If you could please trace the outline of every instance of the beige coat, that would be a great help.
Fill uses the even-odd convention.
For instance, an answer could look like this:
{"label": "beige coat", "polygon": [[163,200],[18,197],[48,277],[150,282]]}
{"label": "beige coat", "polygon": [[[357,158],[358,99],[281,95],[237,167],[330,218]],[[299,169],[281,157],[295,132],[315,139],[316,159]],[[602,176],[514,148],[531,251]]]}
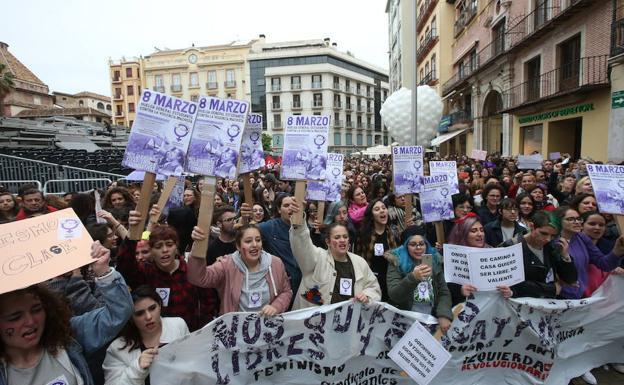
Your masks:
{"label": "beige coat", "polygon": [[[307,225],[297,226],[291,226],[289,236],[292,251],[302,273],[302,280],[296,295],[293,306],[293,310],[311,307],[318,305],[305,299],[303,294],[317,286],[324,304],[330,304],[336,277],[334,258],[329,251],[313,245]],[[348,253],[355,273],[354,294],[363,292],[373,301],[381,301],[381,291],[378,281],[366,261],[361,257],[352,253]]]}

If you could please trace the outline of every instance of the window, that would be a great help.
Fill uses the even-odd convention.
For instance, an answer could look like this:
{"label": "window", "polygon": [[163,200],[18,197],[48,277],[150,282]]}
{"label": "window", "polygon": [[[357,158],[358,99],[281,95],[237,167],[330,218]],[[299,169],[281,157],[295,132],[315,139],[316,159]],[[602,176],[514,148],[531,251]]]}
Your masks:
{"label": "window", "polygon": [[227,70],[226,71],[226,81],[225,86],[228,87],[234,87],[236,86],[235,73],[234,69],[229,69]]}
{"label": "window", "polygon": [[97,105],[97,109],[99,109],[103,110],[104,108],[104,104],[102,102],[98,102]]}
{"label": "window", "polygon": [[191,95],[191,101],[196,102],[200,101],[199,100],[199,95],[195,94],[193,95]]}
{"label": "window", "polygon": [[180,85],[181,83],[181,78],[179,73],[174,73],[176,74],[172,74],[172,84],[175,85]]}
{"label": "window", "polygon": [[163,85],[163,79],[162,75],[155,75],[155,86],[158,87],[162,87]]}
{"label": "window", "polygon": [[283,136],[280,134],[273,134],[272,138],[273,140],[273,147],[281,148],[283,145]]}
{"label": "window", "polygon": [[127,88],[127,95],[130,96],[134,95],[134,87],[132,85],[128,85]]}
{"label": "window", "polygon": [[339,78],[338,76],[334,76],[333,79],[333,88],[336,89],[340,89],[340,85]]}
{"label": "window", "polygon": [[347,133],[345,136],[345,143],[346,145],[350,145],[354,144],[352,142],[352,135],[351,133]]}
{"label": "window", "polygon": [[193,87],[199,87],[199,80],[198,73],[194,72],[193,72],[188,76],[190,76],[189,80],[190,82],[190,86]]}
{"label": "window", "polygon": [[338,123],[340,119],[340,113],[334,113],[334,125],[338,125],[340,123]]}
{"label": "window", "polygon": [[425,65],[424,72],[425,72],[425,76],[428,76],[430,71],[429,63],[428,61]]}
{"label": "window", "polygon": [[431,79],[433,80],[437,79],[436,66],[436,55],[434,54],[433,53],[430,60],[431,64]]}
{"label": "window", "polygon": [[115,97],[116,99],[120,99],[121,97],[121,88],[115,88]]}
{"label": "window", "polygon": [[291,79],[291,89],[294,90],[300,90],[301,88],[301,77],[299,76],[292,76]]}
{"label": "window", "polygon": [[538,54],[538,56],[529,61],[525,65],[526,93],[526,97],[527,101],[538,99],[540,95],[540,80],[541,62],[541,58]]}
{"label": "window", "polygon": [[116,115],[118,116],[122,116],[123,114],[123,106],[121,105],[116,105]]}
{"label": "window", "polygon": [[559,62],[561,69],[559,72],[559,91],[566,90],[578,87],[580,78],[581,50],[581,40],[580,34],[560,44],[558,48],[559,54]]}
{"label": "window", "polygon": [[505,50],[505,33],[506,35],[505,26],[505,19],[503,18],[500,22],[495,25],[492,30],[492,43],[493,41],[492,50],[492,56],[495,56],[501,53]]}
{"label": "window", "polygon": [[371,136],[370,134],[366,136],[367,140],[367,146],[369,146],[369,147],[373,145],[372,134]]}
{"label": "window", "polygon": [[119,81],[120,79],[120,71],[116,70],[114,72],[113,80],[115,81]]}
{"label": "window", "polygon": [[273,128],[280,128],[282,127],[281,114],[274,114],[273,117]]}
{"label": "window", "polygon": [[271,78],[271,90],[274,91],[280,91],[281,89],[281,79],[279,78]]}
{"label": "window", "polygon": [[346,96],[346,103],[345,108],[348,110],[352,109],[351,101],[351,97],[350,96]]}
{"label": "window", "polygon": [[334,133],[334,145],[338,146],[341,145],[341,133]]}
{"label": "window", "polygon": [[135,104],[133,103],[128,103],[128,112],[135,112]]}
{"label": "window", "polygon": [[279,95],[273,95],[272,98],[272,105],[273,109],[279,109],[281,108],[280,97]]}
{"label": "window", "polygon": [[206,85],[207,89],[214,89],[218,88],[217,82],[217,78],[216,71],[208,71],[207,74],[207,83]]}
{"label": "window", "polygon": [[321,88],[322,86],[322,76],[320,75],[312,75],[312,88]]}
{"label": "window", "polygon": [[334,107],[339,108],[341,107],[341,99],[340,94],[334,93],[333,98]]}
{"label": "window", "polygon": [[433,16],[431,21],[430,23],[430,27],[432,32],[432,36],[437,36],[436,20],[436,16]]}
{"label": "window", "polygon": [[322,94],[320,93],[317,93],[313,94],[313,107],[322,107]]}
{"label": "window", "polygon": [[132,76],[132,68],[126,68],[126,77],[128,78],[132,78],[133,74]]}
{"label": "window", "polygon": [[361,146],[363,145],[363,135],[361,134],[357,134],[356,137],[356,145]]}
{"label": "window", "polygon": [[293,108],[301,108],[301,103],[300,94],[293,94]]}

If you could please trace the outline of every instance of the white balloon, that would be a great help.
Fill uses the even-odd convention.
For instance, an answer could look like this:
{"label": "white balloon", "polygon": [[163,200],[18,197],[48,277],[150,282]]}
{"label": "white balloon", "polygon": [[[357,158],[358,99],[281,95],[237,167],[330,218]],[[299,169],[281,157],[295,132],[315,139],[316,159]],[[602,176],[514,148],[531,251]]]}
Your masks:
{"label": "white balloon", "polygon": [[[387,126],[390,134],[399,145],[405,145],[410,144],[411,138],[411,91],[403,87],[389,96],[384,103],[380,111],[383,123]],[[434,89],[426,85],[417,87],[417,116],[418,132],[417,141],[419,145],[428,146],[431,140],[435,137],[438,125],[442,116],[443,105],[440,97]]]}

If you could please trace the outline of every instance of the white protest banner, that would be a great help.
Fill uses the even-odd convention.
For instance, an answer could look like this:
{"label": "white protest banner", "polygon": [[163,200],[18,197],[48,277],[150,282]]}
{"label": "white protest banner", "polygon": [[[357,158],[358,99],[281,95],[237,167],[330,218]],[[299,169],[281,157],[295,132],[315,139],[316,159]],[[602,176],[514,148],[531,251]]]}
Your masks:
{"label": "white protest banner", "polygon": [[420,385],[426,385],[433,380],[450,359],[451,355],[444,348],[431,334],[429,330],[425,329],[419,322],[414,322],[407,332],[391,350],[388,356],[404,370]]}
{"label": "white protest banner", "polygon": [[533,154],[531,155],[518,155],[518,169],[541,169],[542,167],[543,158],[541,154]]}
{"label": "white protest banner", "polygon": [[325,115],[290,115],[286,120],[282,163],[281,170],[281,178],[288,180],[324,180],[326,167],[329,129],[330,117]]}
{"label": "white protest banner", "polygon": [[262,144],[262,138],[263,118],[262,114],[256,113],[249,113],[246,122],[241,144],[241,157],[239,167],[239,174],[245,174],[259,169],[265,166],[264,154]]}
{"label": "white protest banner", "polygon": [[155,174],[159,173],[165,175],[181,175],[198,109],[197,104],[174,97],[149,90],[144,88],[137,110],[136,118],[133,124],[122,163],[123,166]]}
{"label": "white protest banner", "polygon": [[452,205],[450,178],[447,174],[439,174],[441,175],[425,176],[422,177],[423,184],[420,197],[423,220],[428,223],[450,219],[454,219],[453,203]]}
{"label": "white protest banner", "polygon": [[380,303],[365,305],[351,301],[290,312],[271,317],[261,317],[256,313],[228,313],[188,336],[162,347],[150,369],[150,377],[152,385],[241,384],[321,384],[325,385],[350,384],[411,384],[412,380],[388,357],[388,353],[414,322],[422,322],[428,326],[435,326],[436,319],[424,314],[400,311],[389,305]]}
{"label": "white protest banner", "polygon": [[445,174],[449,176],[450,183],[451,189],[451,194],[455,194],[459,193],[459,185],[458,178],[456,161],[429,161],[430,175],[438,175]]}
{"label": "white protest banner", "polygon": [[216,176],[231,179],[235,179],[238,161],[238,156],[249,109],[249,102],[231,99],[222,99],[203,95],[199,100],[197,117],[189,148],[189,154],[186,165],[185,170],[192,173],[209,176]]}
{"label": "white protest banner", "polygon": [[471,253],[468,259],[469,270],[472,283],[478,290],[495,290],[497,286],[511,286],[513,285],[525,281],[522,245],[519,243],[508,247],[500,248],[481,248],[479,252]]}
{"label": "white protest banner", "polygon": [[307,184],[306,193],[306,200],[329,201],[337,201],[341,199],[342,183],[344,177],[343,173],[344,155],[336,153],[328,153],[326,169],[326,179],[323,181],[312,181]]}
{"label": "white protest banner", "polygon": [[478,160],[485,161],[487,156],[487,151],[483,150],[473,149],[471,153],[471,158]]}
{"label": "white protest banner", "polygon": [[457,316],[441,342],[451,354],[451,360],[431,383],[435,385],[464,384],[494,385],[503,384],[556,385],[568,384],[570,380],[604,364],[620,360],[624,353],[624,330],[621,326],[621,321],[624,317],[624,277],[610,276],[591,298],[579,300],[560,300],[527,298],[505,299],[497,292],[477,292],[474,299],[464,304],[464,308]]}
{"label": "white protest banner", "polygon": [[85,265],[94,262],[90,255],[92,240],[73,209],[66,209],[27,219],[0,225],[0,284],[0,294],[29,286],[55,277]]}
{"label": "white protest banner", "polygon": [[473,252],[473,248],[463,246],[448,244],[443,244],[444,273],[446,282],[453,282],[462,285],[467,284],[471,284],[470,274],[468,260],[468,255]]}
{"label": "white protest banner", "polygon": [[587,169],[593,188],[600,211],[600,212],[619,215],[624,215],[624,166],[620,165],[601,164],[587,164]]}
{"label": "white protest banner", "polygon": [[420,193],[422,186],[422,177],[424,176],[423,157],[423,146],[392,146],[392,152],[393,174],[394,192],[397,196],[408,194]]}

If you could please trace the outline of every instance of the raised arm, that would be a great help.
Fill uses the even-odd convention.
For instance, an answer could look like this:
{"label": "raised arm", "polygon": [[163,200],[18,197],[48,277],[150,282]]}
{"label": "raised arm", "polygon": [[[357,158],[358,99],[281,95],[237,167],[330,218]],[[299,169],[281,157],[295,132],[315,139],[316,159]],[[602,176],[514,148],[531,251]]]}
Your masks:
{"label": "raised arm", "polygon": [[[304,223],[301,225],[291,225],[289,232],[289,238],[293,254],[302,273],[303,274],[309,274],[313,272],[321,254],[328,252],[323,249],[315,246],[312,241],[308,227],[304,217]],[[301,210],[300,203],[293,199],[290,207],[291,207],[293,215]]]}
{"label": "raised arm", "polygon": [[[206,266],[206,260],[205,256],[197,256],[191,255],[188,262],[187,269],[187,278],[190,283],[196,286],[206,288],[217,288],[225,279],[225,272],[223,262],[219,260],[210,266]],[[199,226],[195,226],[191,235],[192,241],[201,241],[207,238],[206,234]]]}

